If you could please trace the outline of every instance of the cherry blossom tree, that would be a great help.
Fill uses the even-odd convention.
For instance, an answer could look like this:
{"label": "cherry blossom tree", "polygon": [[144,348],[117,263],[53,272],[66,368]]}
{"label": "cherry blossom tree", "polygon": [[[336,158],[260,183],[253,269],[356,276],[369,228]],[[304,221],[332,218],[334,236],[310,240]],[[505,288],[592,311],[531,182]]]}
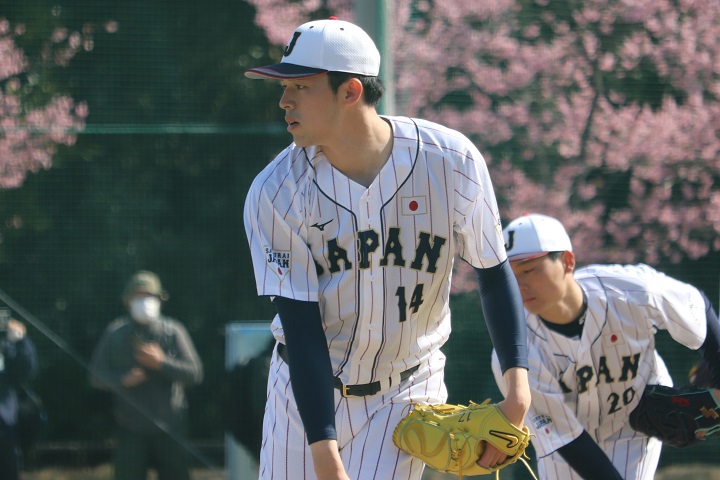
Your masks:
{"label": "cherry blossom tree", "polygon": [[[394,47],[398,113],[434,120],[464,132],[478,145],[489,165],[504,220],[532,211],[560,217],[570,232],[579,258],[586,262],[674,262],[701,258],[720,249],[720,81],[720,3],[712,0],[509,0],[477,1],[398,0],[394,3]],[[353,2],[349,0],[280,2],[273,0],[248,0],[257,7],[257,24],[266,30],[270,41],[283,46],[296,24],[331,13],[351,21]]]}
{"label": "cherry blossom tree", "polygon": [[37,57],[31,60],[17,44],[16,39],[26,33],[23,25],[13,25],[5,19],[0,19],[0,188],[16,188],[22,185],[27,173],[50,167],[53,155],[59,145],[73,145],[77,133],[83,129],[88,110],[84,103],[75,103],[70,96],[52,92],[48,95],[48,86],[43,83],[43,71],[54,66],[67,66],[70,60],[80,51],[92,50],[92,36],[89,27],[82,32],[71,32],[64,28],[57,28],[45,43]]}

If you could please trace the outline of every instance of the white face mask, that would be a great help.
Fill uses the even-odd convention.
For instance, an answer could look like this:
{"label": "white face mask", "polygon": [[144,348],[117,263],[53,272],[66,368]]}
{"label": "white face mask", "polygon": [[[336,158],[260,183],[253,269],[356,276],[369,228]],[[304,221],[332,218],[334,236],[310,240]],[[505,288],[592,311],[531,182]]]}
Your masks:
{"label": "white face mask", "polygon": [[145,324],[158,318],[160,313],[160,307],[161,303],[160,299],[154,296],[145,296],[141,297],[136,297],[130,301],[130,314],[138,323]]}

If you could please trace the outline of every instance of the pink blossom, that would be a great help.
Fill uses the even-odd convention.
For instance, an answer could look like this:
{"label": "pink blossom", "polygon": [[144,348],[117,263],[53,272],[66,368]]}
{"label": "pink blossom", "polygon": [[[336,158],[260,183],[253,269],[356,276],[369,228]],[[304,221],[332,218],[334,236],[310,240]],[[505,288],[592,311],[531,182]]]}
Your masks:
{"label": "pink blossom", "polygon": [[[15,45],[15,37],[23,32],[24,28],[12,27],[4,18],[0,23],[0,83],[4,84],[4,90],[0,89],[0,173],[0,188],[16,188],[22,185],[28,173],[49,168],[59,145],[71,145],[75,143],[76,134],[84,128],[84,120],[88,114],[87,104],[82,103],[77,105],[69,96],[56,95],[44,104],[29,104],[23,96],[26,89],[33,88],[27,80],[36,65],[29,61],[24,52]],[[82,42],[91,39],[76,32],[69,33],[65,28],[58,28],[52,34],[40,55],[40,62],[54,58],[57,65],[66,65],[75,55]]]}
{"label": "pink blossom", "polygon": [[119,29],[119,24],[117,21],[109,20],[111,21],[107,21],[104,25],[104,28],[107,33],[116,33]]}
{"label": "pink blossom", "polygon": [[56,28],[53,32],[51,38],[54,43],[59,43],[65,41],[68,37],[68,29],[66,28]]}
{"label": "pink blossom", "polygon": [[[400,114],[425,117],[446,124],[474,138],[488,163],[504,222],[530,210],[559,217],[569,228],[582,262],[601,261],[621,262],[696,259],[720,248],[720,186],[712,183],[720,174],[720,15],[720,2],[712,0],[586,0],[569,6],[574,25],[559,19],[548,0],[535,0],[533,23],[521,25],[516,14],[527,4],[509,0],[490,2],[459,1],[430,3],[396,0],[393,35]],[[311,18],[319,4],[309,1],[250,0],[258,12],[256,20],[274,44],[282,47],[296,25]],[[323,1],[325,8],[340,11],[352,21],[353,0]],[[470,104],[439,103],[449,91],[463,91],[469,94]],[[609,178],[625,179],[626,191],[609,190]],[[455,272],[454,290],[466,272],[462,261]],[[618,196],[627,197],[623,206],[608,202]],[[661,83],[645,77],[648,71],[655,71]],[[622,82],[647,82],[627,89]],[[550,30],[552,41],[540,37]],[[602,41],[610,34],[616,42]]]}

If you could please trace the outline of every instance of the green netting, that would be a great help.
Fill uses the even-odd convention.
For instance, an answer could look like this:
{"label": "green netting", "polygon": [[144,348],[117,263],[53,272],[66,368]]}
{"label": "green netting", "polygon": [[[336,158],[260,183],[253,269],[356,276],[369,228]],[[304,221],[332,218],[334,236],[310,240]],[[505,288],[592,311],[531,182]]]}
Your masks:
{"label": "green netting", "polygon": [[[186,324],[205,363],[206,377],[202,385],[190,391],[191,437],[200,441],[223,441],[224,423],[221,393],[225,377],[223,332],[227,322],[270,320],[274,312],[267,299],[257,299],[242,217],[245,195],[255,174],[290,141],[277,103],[280,91],[276,83],[245,80],[242,69],[273,61],[278,51],[253,22],[255,10],[245,2],[214,0],[205,2],[128,0],[0,1],[0,16],[26,28],[15,44],[24,49],[34,68],[18,78],[26,85],[28,106],[61,93],[87,105],[89,115],[74,144],[57,148],[50,169],[30,173],[20,188],[0,190],[0,290],[27,314],[25,320],[40,352],[41,372],[35,384],[51,415],[46,442],[104,442],[112,433],[109,397],[88,387],[85,364],[105,325],[124,310],[119,298],[128,275],[142,267],[158,272],[172,297],[164,311]],[[477,293],[453,296],[454,333],[444,349],[448,356],[447,382],[452,403],[501,398],[489,369],[490,342],[479,314]],[[720,255],[714,250],[699,259],[655,264],[663,271],[703,288],[717,307]],[[40,66],[39,54],[57,26],[92,37],[92,49],[78,51],[66,68]],[[660,333],[659,349],[678,384],[699,355],[680,347]],[[682,451],[665,448],[660,465],[716,462],[710,443]],[[454,90],[435,100],[431,113],[452,106],[461,113],[472,107],[473,91],[460,89],[461,81]],[[527,175],[545,178],[547,165],[520,163]],[[519,147],[508,140],[495,151],[521,154]],[[621,181],[605,195],[622,197],[625,185]],[[408,93],[399,92],[400,108],[411,108]],[[525,478],[521,469],[514,469],[502,478]],[[456,71],[448,81],[461,78],[466,72]],[[413,45],[418,58],[426,47]],[[631,84],[629,88],[644,93],[642,85]],[[0,88],[9,89],[9,83],[0,77]],[[1,141],[12,129],[0,131]]]}

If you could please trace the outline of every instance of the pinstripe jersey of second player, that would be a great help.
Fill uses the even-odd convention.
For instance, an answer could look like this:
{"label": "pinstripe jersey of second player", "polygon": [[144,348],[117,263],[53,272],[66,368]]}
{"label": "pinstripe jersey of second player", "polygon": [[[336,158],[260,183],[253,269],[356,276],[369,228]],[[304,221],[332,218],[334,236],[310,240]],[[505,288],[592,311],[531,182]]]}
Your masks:
{"label": "pinstripe jersey of second player", "polygon": [[[452,265],[456,253],[475,267],[492,267],[506,259],[500,220],[486,164],[476,147],[460,133],[427,121],[402,117],[383,117],[393,125],[394,143],[390,158],[368,189],[350,180],[330,164],[318,147],[301,148],[291,144],[257,176],[248,194],[244,214],[259,296],[281,296],[304,301],[318,301],[334,372],[345,384],[362,384],[387,379],[429,358],[447,339],[450,333],[449,297]],[[273,324],[274,337],[283,342],[282,330],[277,317]]]}
{"label": "pinstripe jersey of second player", "polygon": [[[674,340],[692,349],[700,348],[706,335],[704,301],[696,288],[667,276],[646,265],[634,265],[593,265],[577,270],[574,276],[587,296],[587,311],[581,338],[570,338],[547,328],[537,315],[529,314],[527,318],[532,404],[527,416],[528,426],[535,435],[532,440],[538,459],[541,478],[579,478],[556,452],[586,430],[609,457],[624,479],[653,479],[661,447],[661,443],[636,432],[628,425],[628,416],[637,404],[647,383],[673,384],[665,365],[655,349],[654,335],[658,329],[667,330]],[[496,356],[493,354],[493,370],[499,386],[504,390]]]}

